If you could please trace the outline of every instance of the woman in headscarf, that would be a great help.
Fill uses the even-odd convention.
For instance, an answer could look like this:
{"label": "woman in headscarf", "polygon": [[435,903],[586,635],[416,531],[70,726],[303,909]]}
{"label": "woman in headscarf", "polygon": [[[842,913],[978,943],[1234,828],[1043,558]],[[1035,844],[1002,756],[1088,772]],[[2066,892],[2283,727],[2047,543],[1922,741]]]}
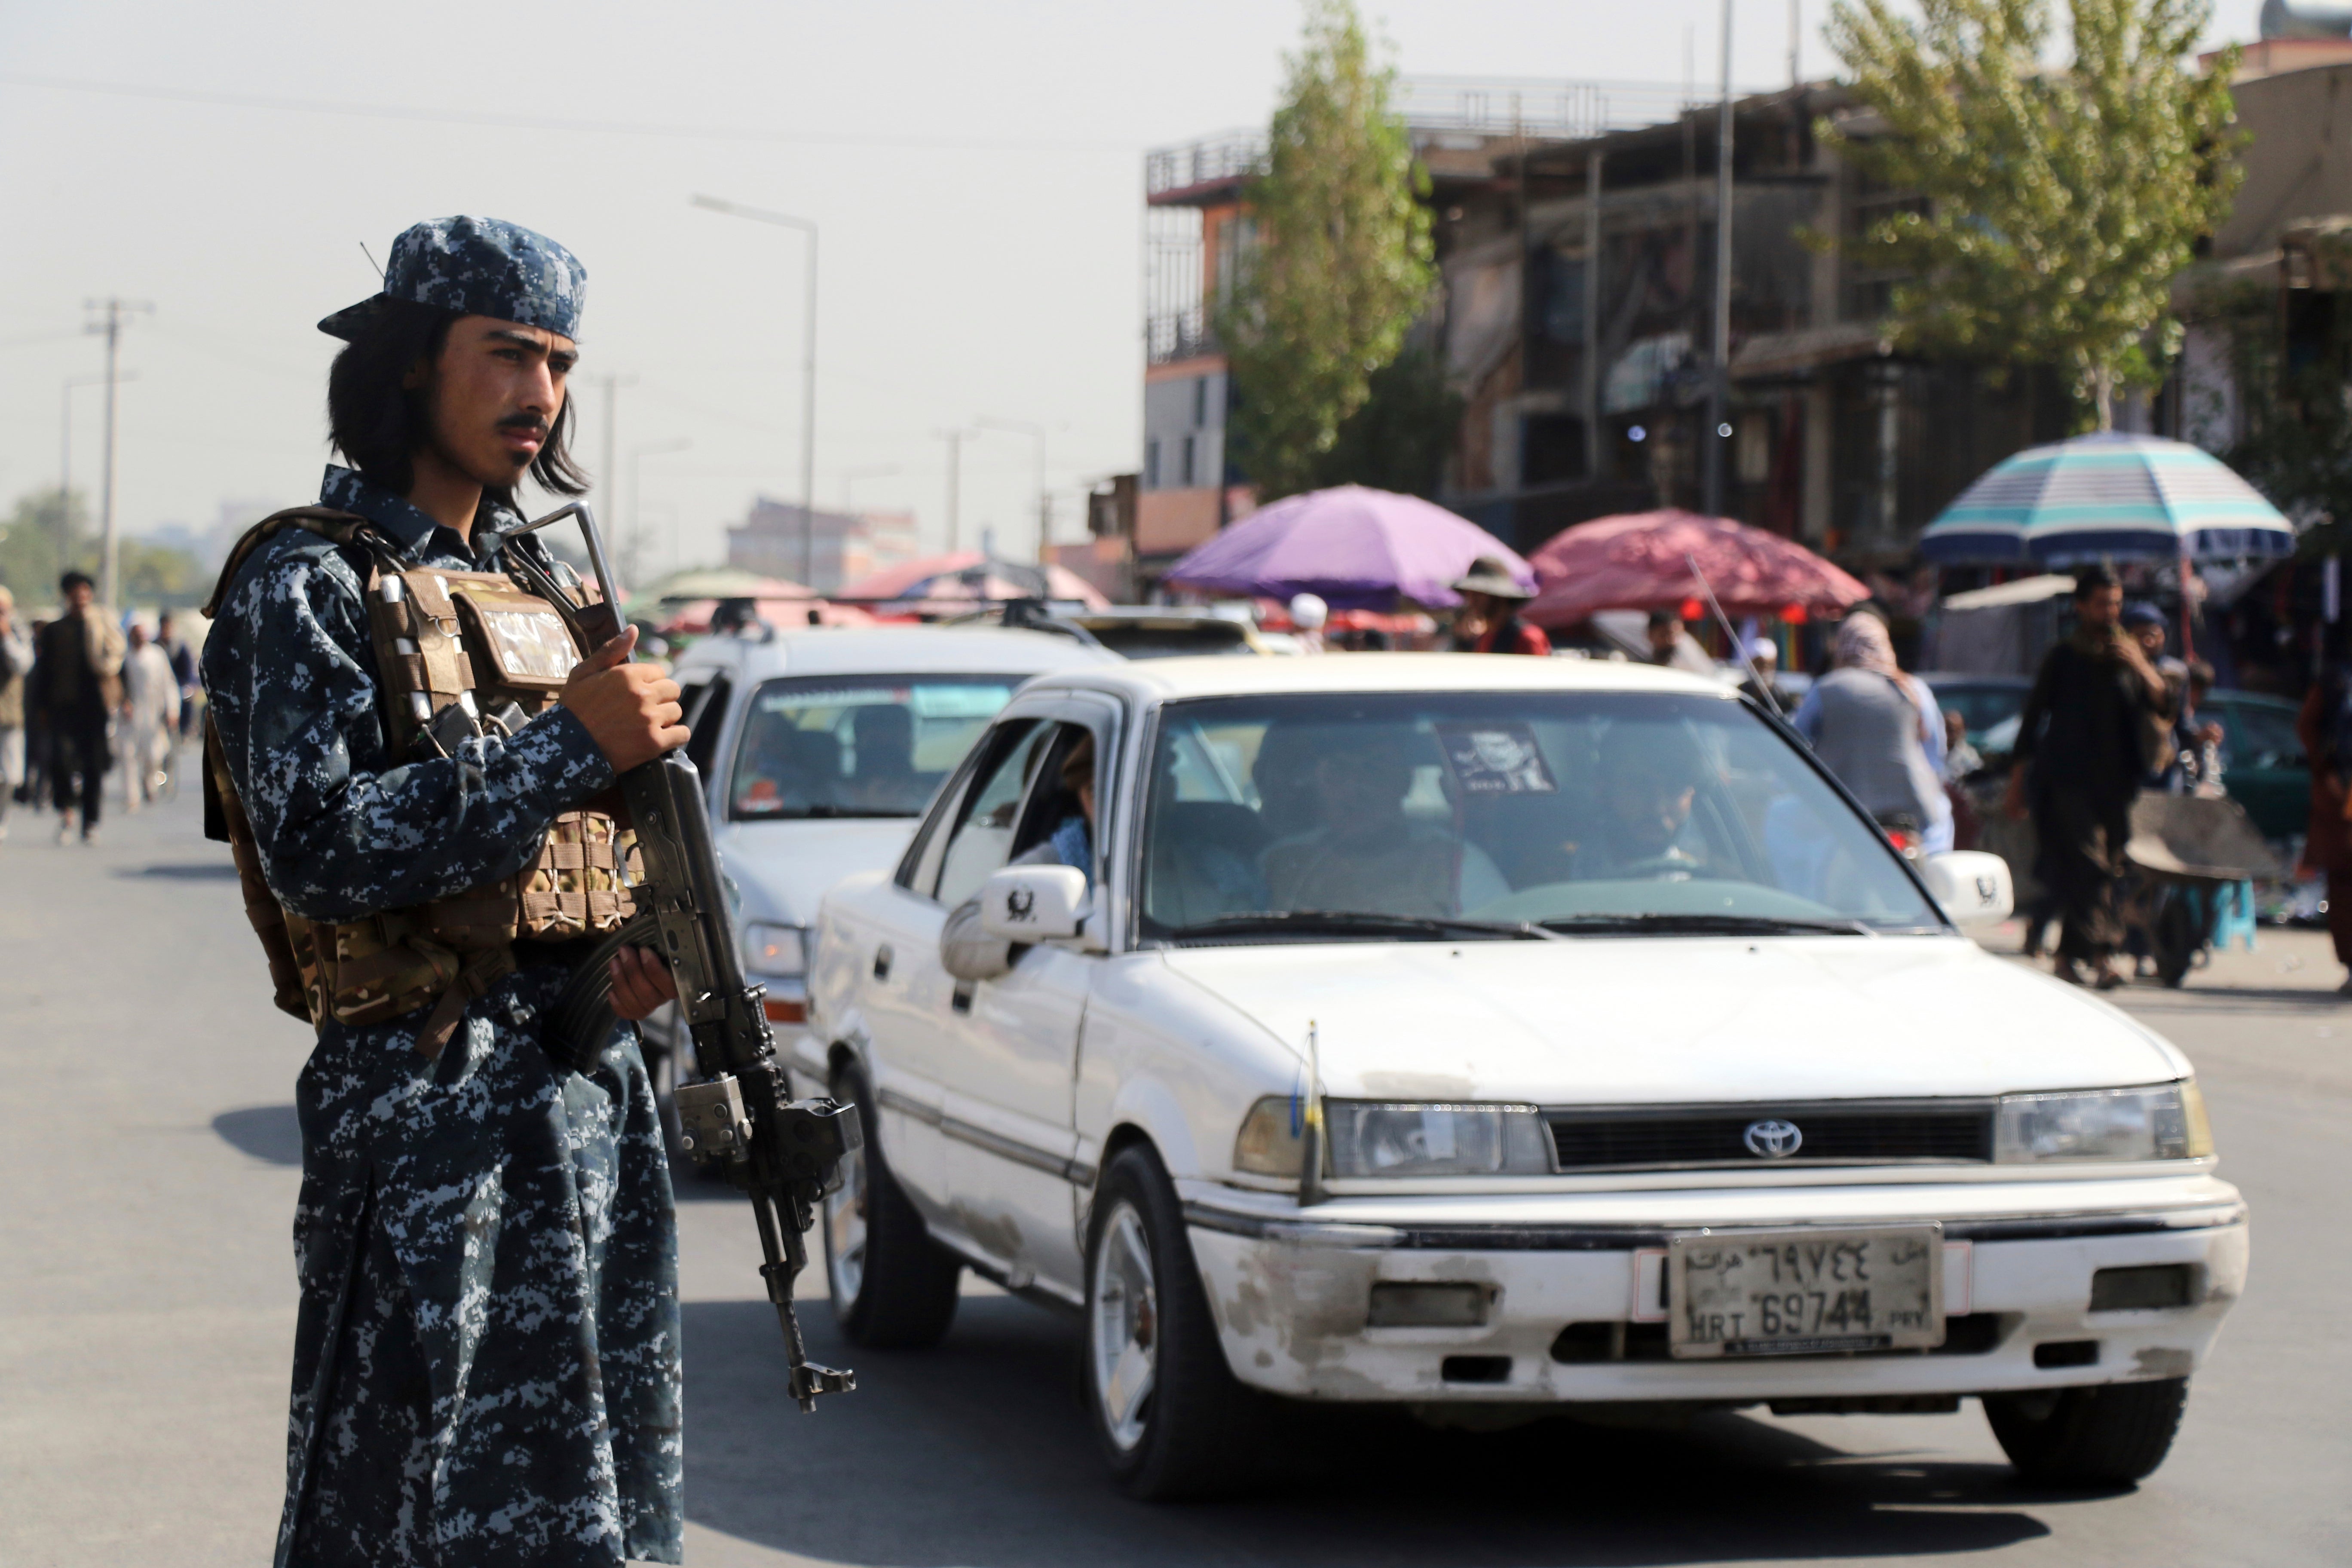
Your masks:
{"label": "woman in headscarf", "polygon": [[1836,668],[1813,685],[1792,721],[1833,773],[1882,821],[1906,816],[1916,824],[1926,853],[1949,850],[1953,838],[1951,806],[1941,784],[1943,727],[1940,712],[1924,684],[1901,671],[1885,623],[1874,616],[1857,612],[1840,624],[1835,643]]}

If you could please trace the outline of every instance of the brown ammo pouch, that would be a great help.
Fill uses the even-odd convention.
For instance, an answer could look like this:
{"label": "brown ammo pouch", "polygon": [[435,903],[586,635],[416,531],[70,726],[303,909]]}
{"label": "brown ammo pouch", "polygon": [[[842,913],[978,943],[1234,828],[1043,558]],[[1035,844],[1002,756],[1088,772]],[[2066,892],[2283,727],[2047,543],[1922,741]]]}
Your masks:
{"label": "brown ammo pouch", "polygon": [[[500,880],[423,904],[341,922],[313,921],[284,907],[270,890],[216,731],[207,719],[205,776],[207,835],[230,843],[249,918],[268,957],[278,1007],[314,1024],[376,1025],[431,1006],[416,1045],[428,1058],[437,1058],[468,1004],[516,968],[516,941],[556,942],[613,933],[631,916],[632,838],[606,813],[574,810],[557,816],[530,866]],[[569,623],[602,598],[592,585],[569,586],[568,615],[502,574],[409,567],[360,516],[317,507],[277,512],[247,532],[233,549],[205,614],[215,616],[246,557],[268,536],[290,526],[367,552],[364,595],[379,679],[388,754],[395,763],[447,752],[465,735],[510,731],[554,704],[582,650]]]}

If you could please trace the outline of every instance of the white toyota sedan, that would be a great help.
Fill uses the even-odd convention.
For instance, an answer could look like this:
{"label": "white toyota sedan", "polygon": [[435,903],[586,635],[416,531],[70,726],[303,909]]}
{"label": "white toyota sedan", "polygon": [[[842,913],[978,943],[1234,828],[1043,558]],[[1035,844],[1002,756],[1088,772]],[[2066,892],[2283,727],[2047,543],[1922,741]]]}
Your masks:
{"label": "white toyota sedan", "polygon": [[843,881],[822,906],[796,1068],[861,1109],[866,1151],[824,1213],[833,1304],[850,1338],[871,1346],[920,1346],[948,1331],[962,1268],[1084,1314],[1087,1407],[1114,1475],[1137,1496],[1196,1496],[1238,1479],[1265,1399],[1398,1404],[1438,1422],[1495,1424],[1584,1406],[1938,1413],[1977,1396],[2012,1461],[2037,1479],[2120,1484],[2155,1468],[2248,1266],[2247,1209],[2216,1163],[2192,1068],[2178,1049],[2101,999],[1983,952],[1958,926],[2008,912],[2006,869],[1988,856],[1943,856],[1914,870],[1791,734],[1717,684],[1646,666],[1394,654],[1300,660],[1175,659],[1049,675],[1018,693],[940,792],[896,868]]}

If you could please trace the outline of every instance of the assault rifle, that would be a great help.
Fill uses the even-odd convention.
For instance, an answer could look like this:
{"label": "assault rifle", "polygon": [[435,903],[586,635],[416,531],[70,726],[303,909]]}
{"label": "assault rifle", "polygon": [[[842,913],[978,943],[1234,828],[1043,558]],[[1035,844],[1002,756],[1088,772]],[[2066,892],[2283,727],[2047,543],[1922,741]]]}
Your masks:
{"label": "assault rifle", "polygon": [[[610,960],[625,945],[646,946],[662,954],[671,970],[703,1081],[674,1089],[685,1148],[699,1166],[718,1169],[751,1200],[765,1258],[760,1271],[785,1336],[792,1396],[809,1413],[820,1394],[855,1390],[855,1373],[810,1363],[793,1308],[793,1285],[808,1261],[804,1239],[818,1203],[839,1185],[841,1162],[860,1144],[857,1118],[829,1097],[793,1100],[767,1024],[763,987],[746,982],[698,769],[681,752],[674,752],[623,773],[618,784],[643,863],[644,879],[632,889],[637,914],[584,961],[553,1009],[551,1048],[593,1061],[611,1030]],[[505,539],[577,517],[604,603],[581,611],[541,566],[520,552],[508,552],[508,566],[567,618],[583,647],[592,649],[620,629],[614,586],[592,512],[576,501],[511,531]]]}

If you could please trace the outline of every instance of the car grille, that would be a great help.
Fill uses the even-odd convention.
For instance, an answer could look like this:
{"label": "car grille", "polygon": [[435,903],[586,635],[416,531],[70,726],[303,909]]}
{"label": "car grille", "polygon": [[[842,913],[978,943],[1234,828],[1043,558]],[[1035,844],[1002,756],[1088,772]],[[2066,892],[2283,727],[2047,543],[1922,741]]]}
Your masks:
{"label": "car grille", "polygon": [[[1546,1112],[1562,1172],[1728,1165],[1811,1165],[1830,1163],[1980,1163],[1990,1160],[1993,1116],[1990,1101],[1914,1101],[1568,1109]],[[1802,1139],[1792,1152],[1778,1159],[1751,1151],[1746,1137],[1750,1127],[1775,1121],[1795,1126]]]}

